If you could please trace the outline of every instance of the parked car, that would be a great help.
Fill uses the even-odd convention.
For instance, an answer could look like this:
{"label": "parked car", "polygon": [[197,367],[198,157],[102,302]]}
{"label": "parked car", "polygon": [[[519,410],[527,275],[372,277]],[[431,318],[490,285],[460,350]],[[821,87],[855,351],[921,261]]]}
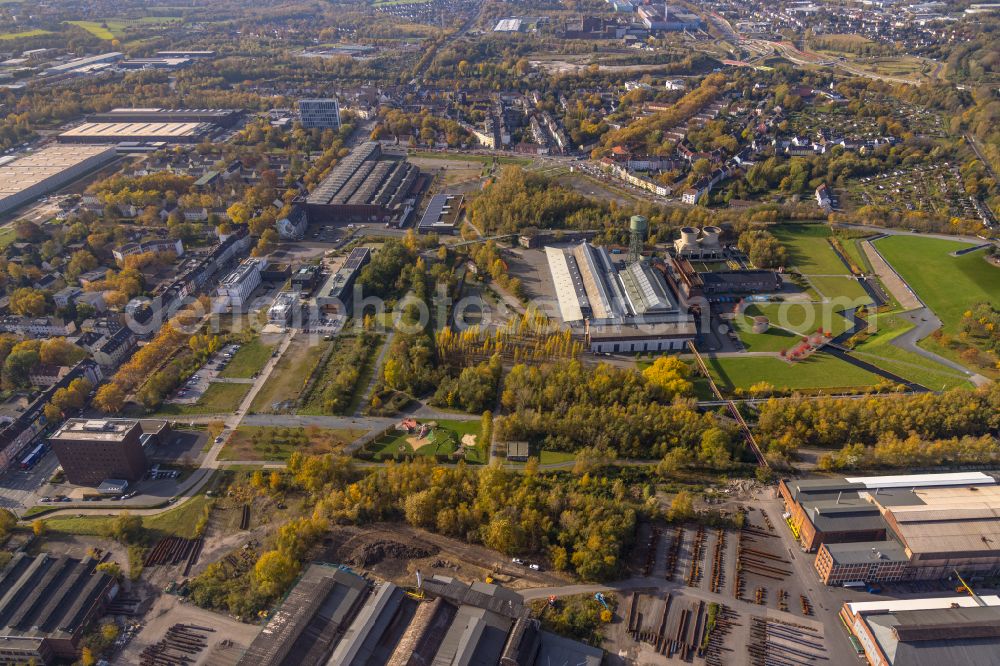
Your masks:
{"label": "parked car", "polygon": [[529,569],[536,571],[540,571],[541,567],[537,564],[532,563],[528,565]]}
{"label": "parked car", "polygon": [[518,565],[522,565],[525,563],[519,558],[512,558],[511,562],[514,564]]}

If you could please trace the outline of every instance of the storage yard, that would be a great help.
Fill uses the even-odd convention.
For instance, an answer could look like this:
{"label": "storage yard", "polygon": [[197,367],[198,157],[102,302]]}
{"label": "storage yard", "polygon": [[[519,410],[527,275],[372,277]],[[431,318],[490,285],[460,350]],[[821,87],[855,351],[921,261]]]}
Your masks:
{"label": "storage yard", "polygon": [[792,555],[772,516],[764,509],[749,509],[743,528],[715,528],[697,525],[640,524],[630,566],[632,576],[650,578],[650,587],[623,594],[618,608],[623,621],[609,626],[609,652],[623,651],[643,664],[662,660],[709,664],[750,663],[754,664],[807,663],[807,659],[829,661],[827,640],[838,641],[841,651],[847,638],[841,636],[826,637],[832,620],[830,611],[819,622],[808,582],[798,577],[789,559]]}

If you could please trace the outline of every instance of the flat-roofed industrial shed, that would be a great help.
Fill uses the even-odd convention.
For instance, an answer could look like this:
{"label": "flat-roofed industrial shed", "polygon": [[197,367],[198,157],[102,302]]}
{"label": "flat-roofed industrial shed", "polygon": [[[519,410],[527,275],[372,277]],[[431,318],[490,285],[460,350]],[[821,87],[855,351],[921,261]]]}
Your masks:
{"label": "flat-roofed industrial shed", "polygon": [[0,166],[0,215],[43,195],[54,191],[80,177],[114,160],[116,156],[113,148],[105,146],[71,146],[50,145],[40,150],[29,153]]}
{"label": "flat-roofed industrial shed", "polygon": [[139,140],[148,141],[165,141],[173,143],[196,143],[216,129],[213,124],[193,122],[86,122],[57,136],[61,143],[114,143]]}

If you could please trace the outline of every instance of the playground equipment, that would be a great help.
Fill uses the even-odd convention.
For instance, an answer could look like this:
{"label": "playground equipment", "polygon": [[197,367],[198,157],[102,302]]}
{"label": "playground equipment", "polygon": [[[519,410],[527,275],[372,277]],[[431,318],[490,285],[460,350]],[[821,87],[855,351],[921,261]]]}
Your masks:
{"label": "playground equipment", "polygon": [[600,618],[602,622],[606,623],[610,622],[613,616],[613,613],[606,600],[602,592],[597,592],[594,596],[595,600],[603,606],[603,609],[600,614]]}

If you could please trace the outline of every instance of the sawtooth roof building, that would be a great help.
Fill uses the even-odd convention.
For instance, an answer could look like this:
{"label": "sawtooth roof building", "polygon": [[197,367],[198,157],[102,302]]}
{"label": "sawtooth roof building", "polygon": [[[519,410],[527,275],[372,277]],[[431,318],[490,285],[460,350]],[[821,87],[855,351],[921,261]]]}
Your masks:
{"label": "sawtooth roof building", "polygon": [[664,273],[649,262],[640,260],[627,265],[615,262],[605,248],[584,242],[569,248],[546,247],[545,251],[563,322],[595,352],[620,353],[679,350],[695,337],[696,330],[693,317],[681,306]]}
{"label": "sawtooth roof building", "polygon": [[404,215],[404,203],[414,190],[420,175],[419,169],[405,160],[384,157],[379,142],[366,142],[356,148],[333,168],[328,175],[306,198],[306,209],[310,223],[383,222]]}
{"label": "sawtooth roof building", "polygon": [[420,593],[410,592],[390,582],[373,582],[345,568],[316,564],[310,566],[239,662],[239,666],[366,666],[372,664],[407,666],[411,664],[453,664],[521,666],[600,666],[604,651],[542,631],[536,620],[532,619],[522,597],[515,591],[485,583],[467,584],[449,577],[437,576],[422,581]]}
{"label": "sawtooth roof building", "polygon": [[46,665],[74,660],[79,656],[79,641],[90,624],[102,614],[107,605],[118,594],[118,584],[112,576],[95,570],[98,561],[88,558],[83,560],[44,553],[34,556],[18,553],[0,573],[0,631],[3,635],[0,641],[0,664],[30,663]]}

